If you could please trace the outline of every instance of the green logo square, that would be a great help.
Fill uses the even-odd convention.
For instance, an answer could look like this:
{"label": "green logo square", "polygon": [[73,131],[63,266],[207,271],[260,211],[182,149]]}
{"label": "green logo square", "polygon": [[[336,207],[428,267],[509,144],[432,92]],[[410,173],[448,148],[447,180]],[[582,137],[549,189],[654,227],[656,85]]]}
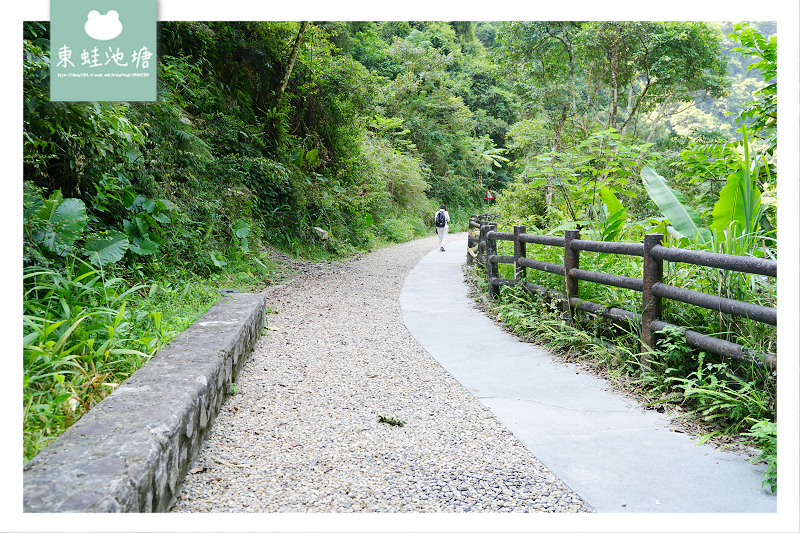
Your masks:
{"label": "green logo square", "polygon": [[157,83],[156,0],[51,0],[51,81],[50,98],[54,101],[155,101]]}

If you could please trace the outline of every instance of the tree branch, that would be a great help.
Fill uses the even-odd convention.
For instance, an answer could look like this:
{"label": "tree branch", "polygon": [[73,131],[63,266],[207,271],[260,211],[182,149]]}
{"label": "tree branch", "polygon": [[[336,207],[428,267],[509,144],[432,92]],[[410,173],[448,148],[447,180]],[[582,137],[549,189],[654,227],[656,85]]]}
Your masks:
{"label": "tree branch", "polygon": [[297,35],[289,61],[276,101],[275,107],[279,110],[285,90],[294,67],[301,43],[303,35],[308,24],[308,21],[303,21]]}

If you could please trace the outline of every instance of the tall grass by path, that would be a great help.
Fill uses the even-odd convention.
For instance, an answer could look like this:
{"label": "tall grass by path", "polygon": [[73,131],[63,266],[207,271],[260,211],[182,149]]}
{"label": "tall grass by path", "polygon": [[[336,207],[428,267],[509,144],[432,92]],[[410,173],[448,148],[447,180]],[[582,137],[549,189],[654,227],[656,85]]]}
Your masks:
{"label": "tall grass by path", "polygon": [[68,260],[63,271],[39,267],[24,268],[23,331],[23,455],[26,462],[110,393],[176,335],[200,316],[216,301],[216,294],[211,287],[204,287],[192,281],[176,286],[162,283],[132,284],[120,277],[107,277],[103,271],[77,259]]}

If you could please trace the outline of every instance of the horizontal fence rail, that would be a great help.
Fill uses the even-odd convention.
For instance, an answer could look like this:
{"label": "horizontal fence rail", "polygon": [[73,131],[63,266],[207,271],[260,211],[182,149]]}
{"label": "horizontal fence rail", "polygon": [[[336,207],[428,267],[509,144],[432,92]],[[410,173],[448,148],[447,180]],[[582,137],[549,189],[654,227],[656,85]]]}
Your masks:
{"label": "horizontal fence rail", "polygon": [[660,260],[665,260],[718,268],[726,270],[777,277],[777,261],[769,260],[760,258],[721,254],[691,250],[665,247],[659,245],[650,250],[653,257]]}
{"label": "horizontal fence rail", "polygon": [[570,248],[575,251],[583,250],[588,251],[621,255],[629,255],[643,257],[644,253],[644,246],[640,243],[627,243],[581,240],[573,240],[570,244]]}
{"label": "horizontal fence rail", "polygon": [[[564,237],[525,234],[525,226],[514,226],[514,232],[499,232],[496,224],[488,222],[488,215],[474,215],[470,218],[467,257],[467,264],[479,263],[486,271],[490,296],[496,296],[501,286],[521,284],[530,292],[563,302],[565,311],[579,310],[619,322],[641,324],[641,342],[652,349],[655,345],[654,334],[673,325],[662,321],[662,299],[669,299],[774,326],[777,326],[777,309],[673,286],[663,283],[663,261],[670,261],[777,278],[777,261],[771,260],[681,249],[662,246],[660,234],[647,234],[643,243],[629,243],[581,240],[579,230],[566,230]],[[755,353],[738,344],[685,329],[687,345],[719,355],[772,368],[777,368],[777,355]],[[642,292],[642,315],[626,310],[607,307],[597,303],[578,298],[578,280]],[[593,271],[579,268],[580,250],[607,254],[643,257],[642,278],[636,278]],[[526,268],[561,276],[565,280],[563,292],[555,291],[526,281]],[[527,256],[527,244],[557,247],[564,250],[564,264],[549,263]],[[498,255],[497,241],[514,242],[514,256]],[[498,264],[514,264],[514,279],[504,279],[499,276]]]}

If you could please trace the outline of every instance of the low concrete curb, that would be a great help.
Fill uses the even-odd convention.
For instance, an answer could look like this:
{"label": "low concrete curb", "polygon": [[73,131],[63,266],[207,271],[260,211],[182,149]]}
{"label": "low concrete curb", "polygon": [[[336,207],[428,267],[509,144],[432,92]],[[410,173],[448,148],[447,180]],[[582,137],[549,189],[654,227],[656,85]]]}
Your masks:
{"label": "low concrete curb", "polygon": [[93,408],[59,438],[25,466],[23,477],[23,508],[25,512],[163,512],[171,508],[179,485],[239,371],[257,342],[265,322],[266,294],[233,293],[225,295],[205,314],[122,384],[116,391]]}

